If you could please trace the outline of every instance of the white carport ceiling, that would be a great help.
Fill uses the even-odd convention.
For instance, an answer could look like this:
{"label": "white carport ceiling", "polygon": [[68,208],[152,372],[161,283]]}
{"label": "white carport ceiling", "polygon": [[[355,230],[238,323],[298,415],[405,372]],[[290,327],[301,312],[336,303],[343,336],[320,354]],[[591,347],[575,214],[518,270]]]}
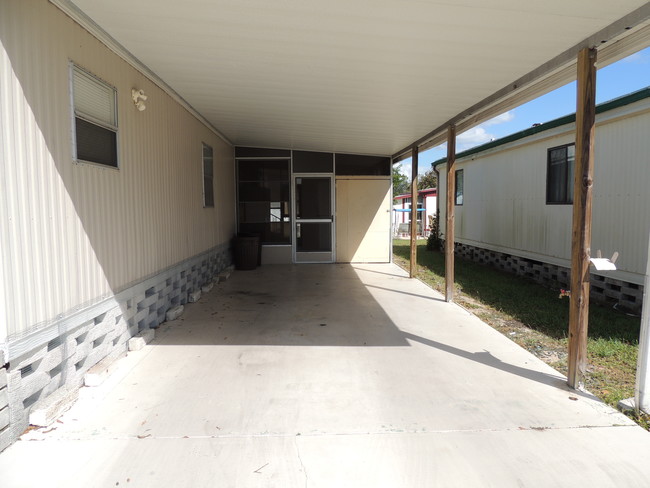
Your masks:
{"label": "white carport ceiling", "polygon": [[452,1],[358,0],[198,0],[188,1],[154,0],[74,0],[77,6],[190,104],[234,144],[391,155],[453,117],[647,3],[639,0],[555,0],[533,1],[511,0],[470,0]]}

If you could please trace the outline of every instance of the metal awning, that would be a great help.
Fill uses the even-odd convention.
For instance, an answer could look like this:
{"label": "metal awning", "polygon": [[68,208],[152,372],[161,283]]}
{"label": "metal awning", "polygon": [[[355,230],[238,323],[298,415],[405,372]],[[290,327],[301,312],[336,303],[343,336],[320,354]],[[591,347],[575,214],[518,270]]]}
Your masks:
{"label": "metal awning", "polygon": [[50,0],[78,20],[126,60],[148,74],[177,99],[182,99],[233,144],[401,156],[414,144],[423,148],[442,141],[439,133],[452,120],[460,131],[574,79],[575,56],[581,47],[598,45],[601,66],[650,45],[650,5],[642,0],[588,0],[528,2],[517,0],[480,0],[409,2],[394,0],[316,2],[311,0],[272,2],[260,0],[175,1],[155,0],[97,2],[93,0]]}

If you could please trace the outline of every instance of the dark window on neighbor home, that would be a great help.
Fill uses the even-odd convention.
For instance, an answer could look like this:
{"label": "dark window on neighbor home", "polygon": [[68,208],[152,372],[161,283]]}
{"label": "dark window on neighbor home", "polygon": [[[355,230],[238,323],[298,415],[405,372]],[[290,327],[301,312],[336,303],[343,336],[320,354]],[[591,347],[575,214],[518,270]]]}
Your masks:
{"label": "dark window on neighbor home", "polygon": [[574,168],[575,148],[574,144],[571,144],[548,149],[547,166],[547,179],[546,204],[573,204],[573,182]]}
{"label": "dark window on neighbor home", "polygon": [[203,144],[203,185],[204,207],[214,207],[214,189],[213,182],[214,178],[213,163],[213,149],[209,145]]}
{"label": "dark window on neighbor home", "polygon": [[75,141],[73,149],[75,160],[94,163],[114,168],[118,168],[117,147],[117,123],[116,90],[112,87],[79,67],[72,65],[73,102],[75,122]]}
{"label": "dark window on neighbor home", "polygon": [[455,175],[455,205],[463,205],[464,185],[464,170],[456,170]]}

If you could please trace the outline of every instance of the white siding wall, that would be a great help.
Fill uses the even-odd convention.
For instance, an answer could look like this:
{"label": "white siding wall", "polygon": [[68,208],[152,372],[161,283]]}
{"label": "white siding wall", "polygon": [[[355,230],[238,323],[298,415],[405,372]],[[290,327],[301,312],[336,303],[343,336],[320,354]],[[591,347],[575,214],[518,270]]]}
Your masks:
{"label": "white siding wall", "polygon": [[[546,172],[548,148],[574,142],[574,125],[570,124],[534,135],[457,161],[457,169],[464,169],[464,206],[456,206],[456,237],[459,242],[570,267],[572,212],[572,205],[546,205]],[[618,271],[607,275],[642,285],[645,270],[650,219],[650,102],[647,98],[634,104],[598,115],[596,133],[592,243],[593,255],[599,248],[606,257],[619,250]],[[444,234],[446,210],[446,165],[440,165],[441,222]]]}
{"label": "white siding wall", "polygon": [[[83,305],[108,295],[142,278],[229,240],[235,230],[234,168],[232,148],[153,83],[106,48],[103,44],[45,0],[25,0],[0,3],[0,268],[4,289],[0,286],[0,323],[7,325],[0,335],[16,336]],[[70,59],[117,88],[119,134],[118,143],[120,170],[72,163],[71,108],[69,92],[69,63]],[[215,184],[215,209],[202,209],[202,141],[214,147]],[[138,112],[130,98],[132,88],[144,89],[148,96],[146,112]]]}

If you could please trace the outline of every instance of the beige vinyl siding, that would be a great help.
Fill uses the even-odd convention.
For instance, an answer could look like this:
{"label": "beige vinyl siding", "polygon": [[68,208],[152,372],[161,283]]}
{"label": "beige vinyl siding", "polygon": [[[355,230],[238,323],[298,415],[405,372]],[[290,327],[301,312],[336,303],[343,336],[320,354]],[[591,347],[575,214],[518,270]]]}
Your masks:
{"label": "beige vinyl siding", "polygon": [[[459,242],[570,267],[572,205],[546,205],[546,169],[548,148],[574,142],[574,125],[570,124],[457,161],[457,169],[464,169],[465,190],[463,206],[456,206],[456,237]],[[650,131],[650,101],[646,99],[631,105],[598,115],[596,128],[592,244],[593,255],[599,248],[606,257],[618,251],[620,256],[616,264],[619,270],[607,275],[642,285],[646,266],[648,235],[650,228]],[[440,209],[443,233],[445,222],[446,165],[439,165],[441,180],[439,184],[441,191]]]}
{"label": "beige vinyl siding", "polygon": [[[116,55],[50,3],[42,0],[13,1],[0,5],[0,127],[0,239],[4,288],[0,309],[8,337],[18,335],[119,290],[176,263],[228,241],[235,231],[234,211],[234,168],[232,147],[149,80]],[[70,60],[117,88],[118,146],[119,170],[72,162],[72,121],[70,91]],[[215,208],[202,208],[202,141],[214,148]],[[148,97],[145,112],[138,112],[131,99],[131,88],[143,89]]]}

